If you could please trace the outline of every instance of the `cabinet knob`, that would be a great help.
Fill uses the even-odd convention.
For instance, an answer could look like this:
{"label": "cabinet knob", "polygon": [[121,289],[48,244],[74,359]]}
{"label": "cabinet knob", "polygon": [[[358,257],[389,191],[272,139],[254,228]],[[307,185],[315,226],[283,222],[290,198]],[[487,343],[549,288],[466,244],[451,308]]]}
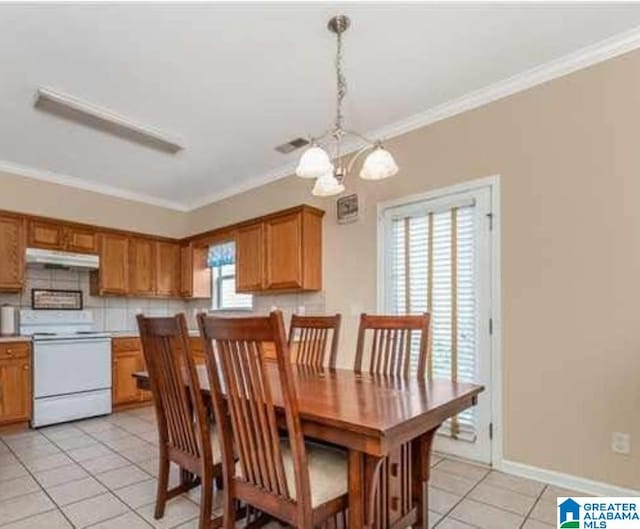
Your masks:
{"label": "cabinet knob", "polygon": [[28,369],[29,371],[29,367],[28,365],[24,365],[23,368],[23,370],[27,371]]}

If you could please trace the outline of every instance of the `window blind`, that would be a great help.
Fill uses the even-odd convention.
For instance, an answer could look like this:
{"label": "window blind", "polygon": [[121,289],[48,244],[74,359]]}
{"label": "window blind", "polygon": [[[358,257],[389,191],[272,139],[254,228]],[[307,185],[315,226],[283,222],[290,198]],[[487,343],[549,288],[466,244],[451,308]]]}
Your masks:
{"label": "window blind", "polygon": [[[403,314],[430,312],[431,316],[431,352],[427,375],[431,378],[444,378],[461,382],[472,382],[477,380],[478,359],[477,352],[476,255],[476,217],[474,204],[463,204],[436,211],[417,211],[405,216],[391,216],[390,243],[390,274],[391,284],[389,292],[392,313]],[[473,442],[476,436],[476,411],[473,407],[445,423],[438,433]],[[416,336],[412,345],[415,370],[419,340]]]}

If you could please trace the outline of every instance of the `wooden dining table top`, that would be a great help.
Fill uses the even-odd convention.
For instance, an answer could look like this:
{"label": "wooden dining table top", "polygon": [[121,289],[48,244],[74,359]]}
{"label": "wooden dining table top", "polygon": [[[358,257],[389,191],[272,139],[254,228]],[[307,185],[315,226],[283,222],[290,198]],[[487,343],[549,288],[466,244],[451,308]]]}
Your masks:
{"label": "wooden dining table top", "polygon": [[[312,367],[291,364],[298,400],[301,420],[305,434],[352,447],[372,454],[383,455],[391,448],[414,437],[417,431],[426,431],[437,426],[450,417],[475,404],[479,393],[485,389],[481,385],[440,380],[419,379],[415,376],[385,376],[360,373],[350,370]],[[267,369],[275,407],[283,407],[277,365],[269,361]],[[210,386],[205,365],[197,365],[200,387],[205,394],[210,394]],[[148,372],[142,371],[133,374],[141,388],[149,389]]]}

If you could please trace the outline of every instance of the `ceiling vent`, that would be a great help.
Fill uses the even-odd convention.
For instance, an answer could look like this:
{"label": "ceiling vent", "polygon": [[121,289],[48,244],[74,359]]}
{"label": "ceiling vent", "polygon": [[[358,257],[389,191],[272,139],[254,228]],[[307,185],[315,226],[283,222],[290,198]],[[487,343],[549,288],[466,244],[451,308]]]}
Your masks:
{"label": "ceiling vent", "polygon": [[309,141],[303,138],[297,138],[287,143],[277,146],[275,150],[283,154],[288,154],[296,150],[309,144]]}
{"label": "ceiling vent", "polygon": [[34,106],[62,118],[96,129],[145,146],[173,154],[183,149],[182,145],[166,134],[151,127],[137,123],[123,116],[109,110],[61,93],[45,88],[38,88]]}

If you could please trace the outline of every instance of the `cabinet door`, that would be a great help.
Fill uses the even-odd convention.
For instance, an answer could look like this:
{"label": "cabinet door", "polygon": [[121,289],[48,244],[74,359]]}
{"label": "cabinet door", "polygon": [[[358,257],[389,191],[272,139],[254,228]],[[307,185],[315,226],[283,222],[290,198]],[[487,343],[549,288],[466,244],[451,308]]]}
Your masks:
{"label": "cabinet door", "polygon": [[19,217],[9,216],[0,216],[0,291],[20,291],[24,285],[25,262],[25,221]]}
{"label": "cabinet door", "polygon": [[129,281],[128,272],[128,259],[129,239],[125,236],[114,234],[102,234],[100,237],[100,255],[99,288],[100,294],[125,295],[128,293],[128,285]]}
{"label": "cabinet door", "polygon": [[65,249],[71,252],[86,253],[97,253],[98,249],[96,233],[89,228],[85,228],[68,226],[65,229]]}
{"label": "cabinet door", "polygon": [[58,223],[35,220],[29,221],[29,247],[58,250],[63,250],[65,246],[65,235],[63,225]]}
{"label": "cabinet door", "polygon": [[262,222],[254,225],[239,229],[236,238],[236,290],[239,292],[253,292],[262,290],[263,286],[264,264],[264,226]]}
{"label": "cabinet door", "polygon": [[290,215],[279,217],[265,222],[265,245],[266,257],[265,261],[266,275],[265,288],[270,289],[291,289],[302,288],[303,284],[302,269],[302,216],[298,212]]}
{"label": "cabinet door", "polygon": [[161,296],[178,296],[180,289],[180,262],[181,252],[179,244],[163,241],[156,242],[156,293]]}
{"label": "cabinet door", "polygon": [[136,381],[132,376],[135,372],[144,370],[144,364],[141,351],[137,350],[135,351],[130,351],[114,353],[113,364],[113,376],[112,403],[114,406],[138,402],[142,400],[142,396],[137,387]]}
{"label": "cabinet door", "polygon": [[180,295],[183,297],[192,297],[193,293],[193,249],[192,245],[181,246],[181,252],[180,267],[181,271],[180,276]]}
{"label": "cabinet door", "polygon": [[190,298],[211,298],[211,270],[207,264],[208,247],[197,247],[190,244],[181,247],[181,255],[180,296]]}
{"label": "cabinet door", "polygon": [[130,294],[146,296],[154,295],[156,290],[155,285],[155,241],[147,239],[139,239],[135,238],[130,240],[129,267],[130,276],[129,285]]}
{"label": "cabinet door", "polygon": [[30,419],[31,401],[31,381],[30,366],[28,358],[5,360],[0,361],[0,424],[5,423],[28,421]]}

